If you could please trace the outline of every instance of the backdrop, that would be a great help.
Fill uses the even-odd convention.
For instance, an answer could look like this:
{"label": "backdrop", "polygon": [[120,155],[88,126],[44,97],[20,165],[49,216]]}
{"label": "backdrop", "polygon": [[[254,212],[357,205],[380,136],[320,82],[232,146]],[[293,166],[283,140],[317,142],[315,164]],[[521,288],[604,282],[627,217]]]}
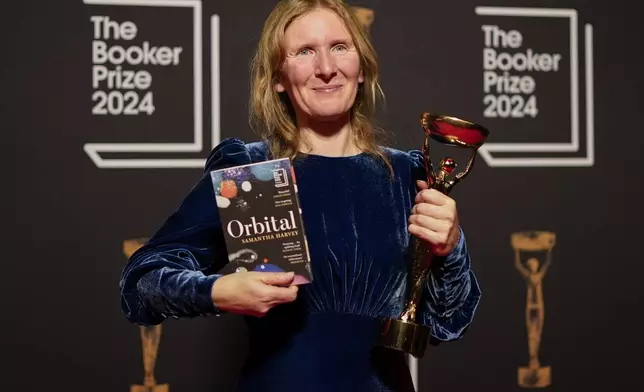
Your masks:
{"label": "backdrop", "polygon": [[[390,145],[402,149],[420,148],[423,135],[418,119],[423,110],[453,115],[484,124],[492,133],[470,176],[453,191],[483,295],[475,321],[463,340],[433,349],[414,366],[419,391],[516,391],[533,385],[555,391],[629,391],[641,388],[644,343],[639,322],[644,303],[642,258],[640,254],[643,189],[638,163],[644,136],[637,116],[643,105],[641,4],[623,0],[609,2],[500,0],[494,1],[365,1],[352,4],[371,34],[379,56],[387,105],[379,113],[380,124],[391,134]],[[144,355],[156,382],[173,392],[232,391],[246,350],[244,322],[234,316],[166,321],[161,328],[142,329],[126,321],[119,307],[118,278],[129,254],[173,211],[200,176],[207,152],[225,136],[256,140],[247,124],[248,68],[263,22],[276,1],[120,0],[77,0],[62,2],[13,2],[2,10],[2,93],[0,103],[4,144],[2,175],[6,180],[3,195],[3,345],[2,391],[68,391],[125,392],[144,383]],[[529,323],[525,314],[529,297],[545,318]],[[539,356],[530,356],[530,339]]]}

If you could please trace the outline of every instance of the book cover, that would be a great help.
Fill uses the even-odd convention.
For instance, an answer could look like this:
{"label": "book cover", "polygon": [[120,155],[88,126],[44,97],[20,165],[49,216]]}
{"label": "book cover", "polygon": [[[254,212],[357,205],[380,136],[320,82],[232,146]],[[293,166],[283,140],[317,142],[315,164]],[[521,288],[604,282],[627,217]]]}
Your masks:
{"label": "book cover", "polygon": [[219,272],[224,274],[245,271],[282,272],[295,272],[295,284],[310,283],[313,279],[310,266],[310,259],[298,196],[294,172],[289,158],[283,158],[217,170],[210,172],[227,248],[229,263]]}

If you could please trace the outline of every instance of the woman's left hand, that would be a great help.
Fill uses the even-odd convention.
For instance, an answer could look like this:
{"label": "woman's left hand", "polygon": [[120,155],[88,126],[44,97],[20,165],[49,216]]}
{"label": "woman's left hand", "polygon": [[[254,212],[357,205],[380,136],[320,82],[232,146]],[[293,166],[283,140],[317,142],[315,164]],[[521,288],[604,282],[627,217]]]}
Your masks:
{"label": "woman's left hand", "polygon": [[449,255],[458,243],[460,234],[456,205],[455,201],[448,196],[434,189],[429,189],[427,182],[421,181],[416,181],[419,189],[415,199],[415,204],[412,209],[412,213],[409,219],[409,232],[428,242],[433,253],[440,256]]}

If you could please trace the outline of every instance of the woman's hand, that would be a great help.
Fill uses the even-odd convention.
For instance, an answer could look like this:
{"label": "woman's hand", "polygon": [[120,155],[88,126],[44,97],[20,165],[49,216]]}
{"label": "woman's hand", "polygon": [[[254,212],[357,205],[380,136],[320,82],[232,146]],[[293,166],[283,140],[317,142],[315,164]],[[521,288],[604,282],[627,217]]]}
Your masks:
{"label": "woman's hand", "polygon": [[290,284],[294,281],[294,273],[275,273],[250,271],[233,273],[219,277],[212,286],[211,297],[215,305],[222,310],[234,313],[263,317],[270,309],[279,304],[293,301],[297,298],[298,286]]}
{"label": "woman's hand", "polygon": [[436,255],[442,256],[449,255],[458,243],[460,234],[456,204],[454,200],[438,191],[433,189],[429,189],[427,182],[421,181],[416,181],[420,191],[416,194],[415,202],[409,221],[409,232],[427,241],[431,249]]}

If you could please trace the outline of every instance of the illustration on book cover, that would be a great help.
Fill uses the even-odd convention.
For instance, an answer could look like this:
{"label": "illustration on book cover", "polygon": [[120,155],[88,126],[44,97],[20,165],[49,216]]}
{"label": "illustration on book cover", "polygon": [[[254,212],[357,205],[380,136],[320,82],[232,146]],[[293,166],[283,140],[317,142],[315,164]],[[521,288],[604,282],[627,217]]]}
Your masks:
{"label": "illustration on book cover", "polygon": [[310,283],[313,279],[310,266],[310,257],[302,220],[302,213],[299,202],[294,172],[288,157],[212,171],[210,173],[227,248],[229,263],[219,272],[224,274],[244,271],[287,272],[294,271],[296,284]]}

